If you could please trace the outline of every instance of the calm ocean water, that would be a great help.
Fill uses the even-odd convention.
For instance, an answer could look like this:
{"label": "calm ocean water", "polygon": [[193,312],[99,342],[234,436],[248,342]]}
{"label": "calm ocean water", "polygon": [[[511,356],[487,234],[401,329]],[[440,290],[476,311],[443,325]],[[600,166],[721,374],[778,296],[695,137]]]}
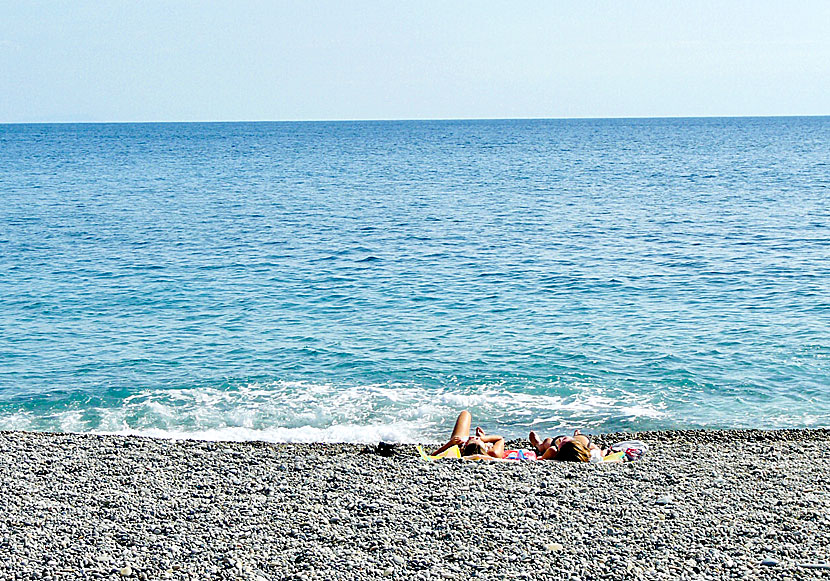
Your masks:
{"label": "calm ocean water", "polygon": [[0,429],[130,433],[184,437],[302,441],[430,440],[445,434],[459,409],[470,408],[477,423],[512,437],[578,425],[591,431],[685,427],[830,427],[830,118],[697,119],[185,124],[0,125]]}

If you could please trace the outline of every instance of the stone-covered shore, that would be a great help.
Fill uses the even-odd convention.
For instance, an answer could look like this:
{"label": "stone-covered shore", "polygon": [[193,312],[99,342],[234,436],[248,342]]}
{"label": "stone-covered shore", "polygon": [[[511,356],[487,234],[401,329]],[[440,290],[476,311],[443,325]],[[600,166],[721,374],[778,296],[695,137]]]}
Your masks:
{"label": "stone-covered shore", "polygon": [[643,461],[625,464],[596,465],[543,462],[486,463],[463,461],[423,462],[412,445],[397,446],[392,457],[379,456],[363,445],[237,443],[163,440],[147,438],[14,432],[0,432],[0,580],[43,579],[564,579],[830,579],[830,430],[784,431],[675,431],[604,436],[606,442],[638,436],[652,447]]}

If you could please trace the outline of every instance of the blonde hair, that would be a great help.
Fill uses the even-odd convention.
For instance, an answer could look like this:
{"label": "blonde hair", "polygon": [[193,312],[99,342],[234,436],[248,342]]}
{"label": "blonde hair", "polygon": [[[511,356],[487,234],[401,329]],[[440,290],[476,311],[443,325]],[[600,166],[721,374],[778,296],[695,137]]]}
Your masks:
{"label": "blonde hair", "polygon": [[553,459],[559,461],[585,462],[589,462],[590,458],[590,452],[587,446],[580,441],[576,440],[569,440],[569,441],[562,443]]}

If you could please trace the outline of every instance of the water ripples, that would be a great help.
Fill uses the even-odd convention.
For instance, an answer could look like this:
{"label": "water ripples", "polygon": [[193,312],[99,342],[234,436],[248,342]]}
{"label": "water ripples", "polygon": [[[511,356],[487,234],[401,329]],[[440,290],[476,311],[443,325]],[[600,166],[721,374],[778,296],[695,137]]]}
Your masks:
{"label": "water ripples", "polygon": [[[825,154],[830,144],[830,119],[791,119],[432,122],[395,123],[0,126],[1,221],[0,250],[0,427],[261,437],[320,438],[379,436],[373,425],[403,439],[438,434],[465,401],[492,427],[518,436],[530,424],[552,429],[580,423],[599,429],[711,426],[775,427],[830,424],[830,235]],[[385,398],[396,389],[406,406],[387,406]],[[350,393],[361,402],[333,415]],[[433,411],[407,417],[409,407]],[[171,392],[189,403],[172,404]]]}

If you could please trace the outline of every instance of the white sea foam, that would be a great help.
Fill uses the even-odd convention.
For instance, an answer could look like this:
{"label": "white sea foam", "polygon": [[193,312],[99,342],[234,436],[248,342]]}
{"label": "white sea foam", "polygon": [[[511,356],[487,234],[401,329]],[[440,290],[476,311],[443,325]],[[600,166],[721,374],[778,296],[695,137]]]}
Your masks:
{"label": "white sea foam", "polygon": [[355,443],[366,443],[382,441],[393,442],[413,442],[418,441],[415,431],[400,425],[350,425],[345,424],[321,428],[306,426],[291,428],[278,427],[265,429],[257,429],[235,426],[193,431],[184,430],[146,429],[139,430],[129,429],[112,432],[95,432],[100,434],[134,435],[163,438],[220,441],[255,441],[301,443],[323,442],[328,443],[350,442]]}
{"label": "white sea foam", "polygon": [[665,414],[652,406],[636,405],[624,406],[618,409],[620,413],[626,416],[636,418],[649,418],[656,419],[661,417]]}
{"label": "white sea foam", "polygon": [[579,426],[587,430],[603,428],[595,425],[597,418],[654,419],[663,417],[663,413],[654,402],[615,397],[603,393],[593,386],[570,386],[568,397],[553,393],[517,391],[496,383],[464,388],[433,390],[410,384],[370,384],[355,386],[340,386],[328,383],[274,381],[249,383],[232,387],[198,387],[186,389],[144,390],[124,398],[119,405],[62,409],[48,414],[17,413],[3,417],[0,423],[2,429],[45,430],[216,440],[259,440],[277,442],[375,442],[379,440],[399,442],[436,441],[447,435],[459,410],[468,409],[473,413],[475,423],[509,437],[525,436],[529,428],[540,430],[556,430]]}

